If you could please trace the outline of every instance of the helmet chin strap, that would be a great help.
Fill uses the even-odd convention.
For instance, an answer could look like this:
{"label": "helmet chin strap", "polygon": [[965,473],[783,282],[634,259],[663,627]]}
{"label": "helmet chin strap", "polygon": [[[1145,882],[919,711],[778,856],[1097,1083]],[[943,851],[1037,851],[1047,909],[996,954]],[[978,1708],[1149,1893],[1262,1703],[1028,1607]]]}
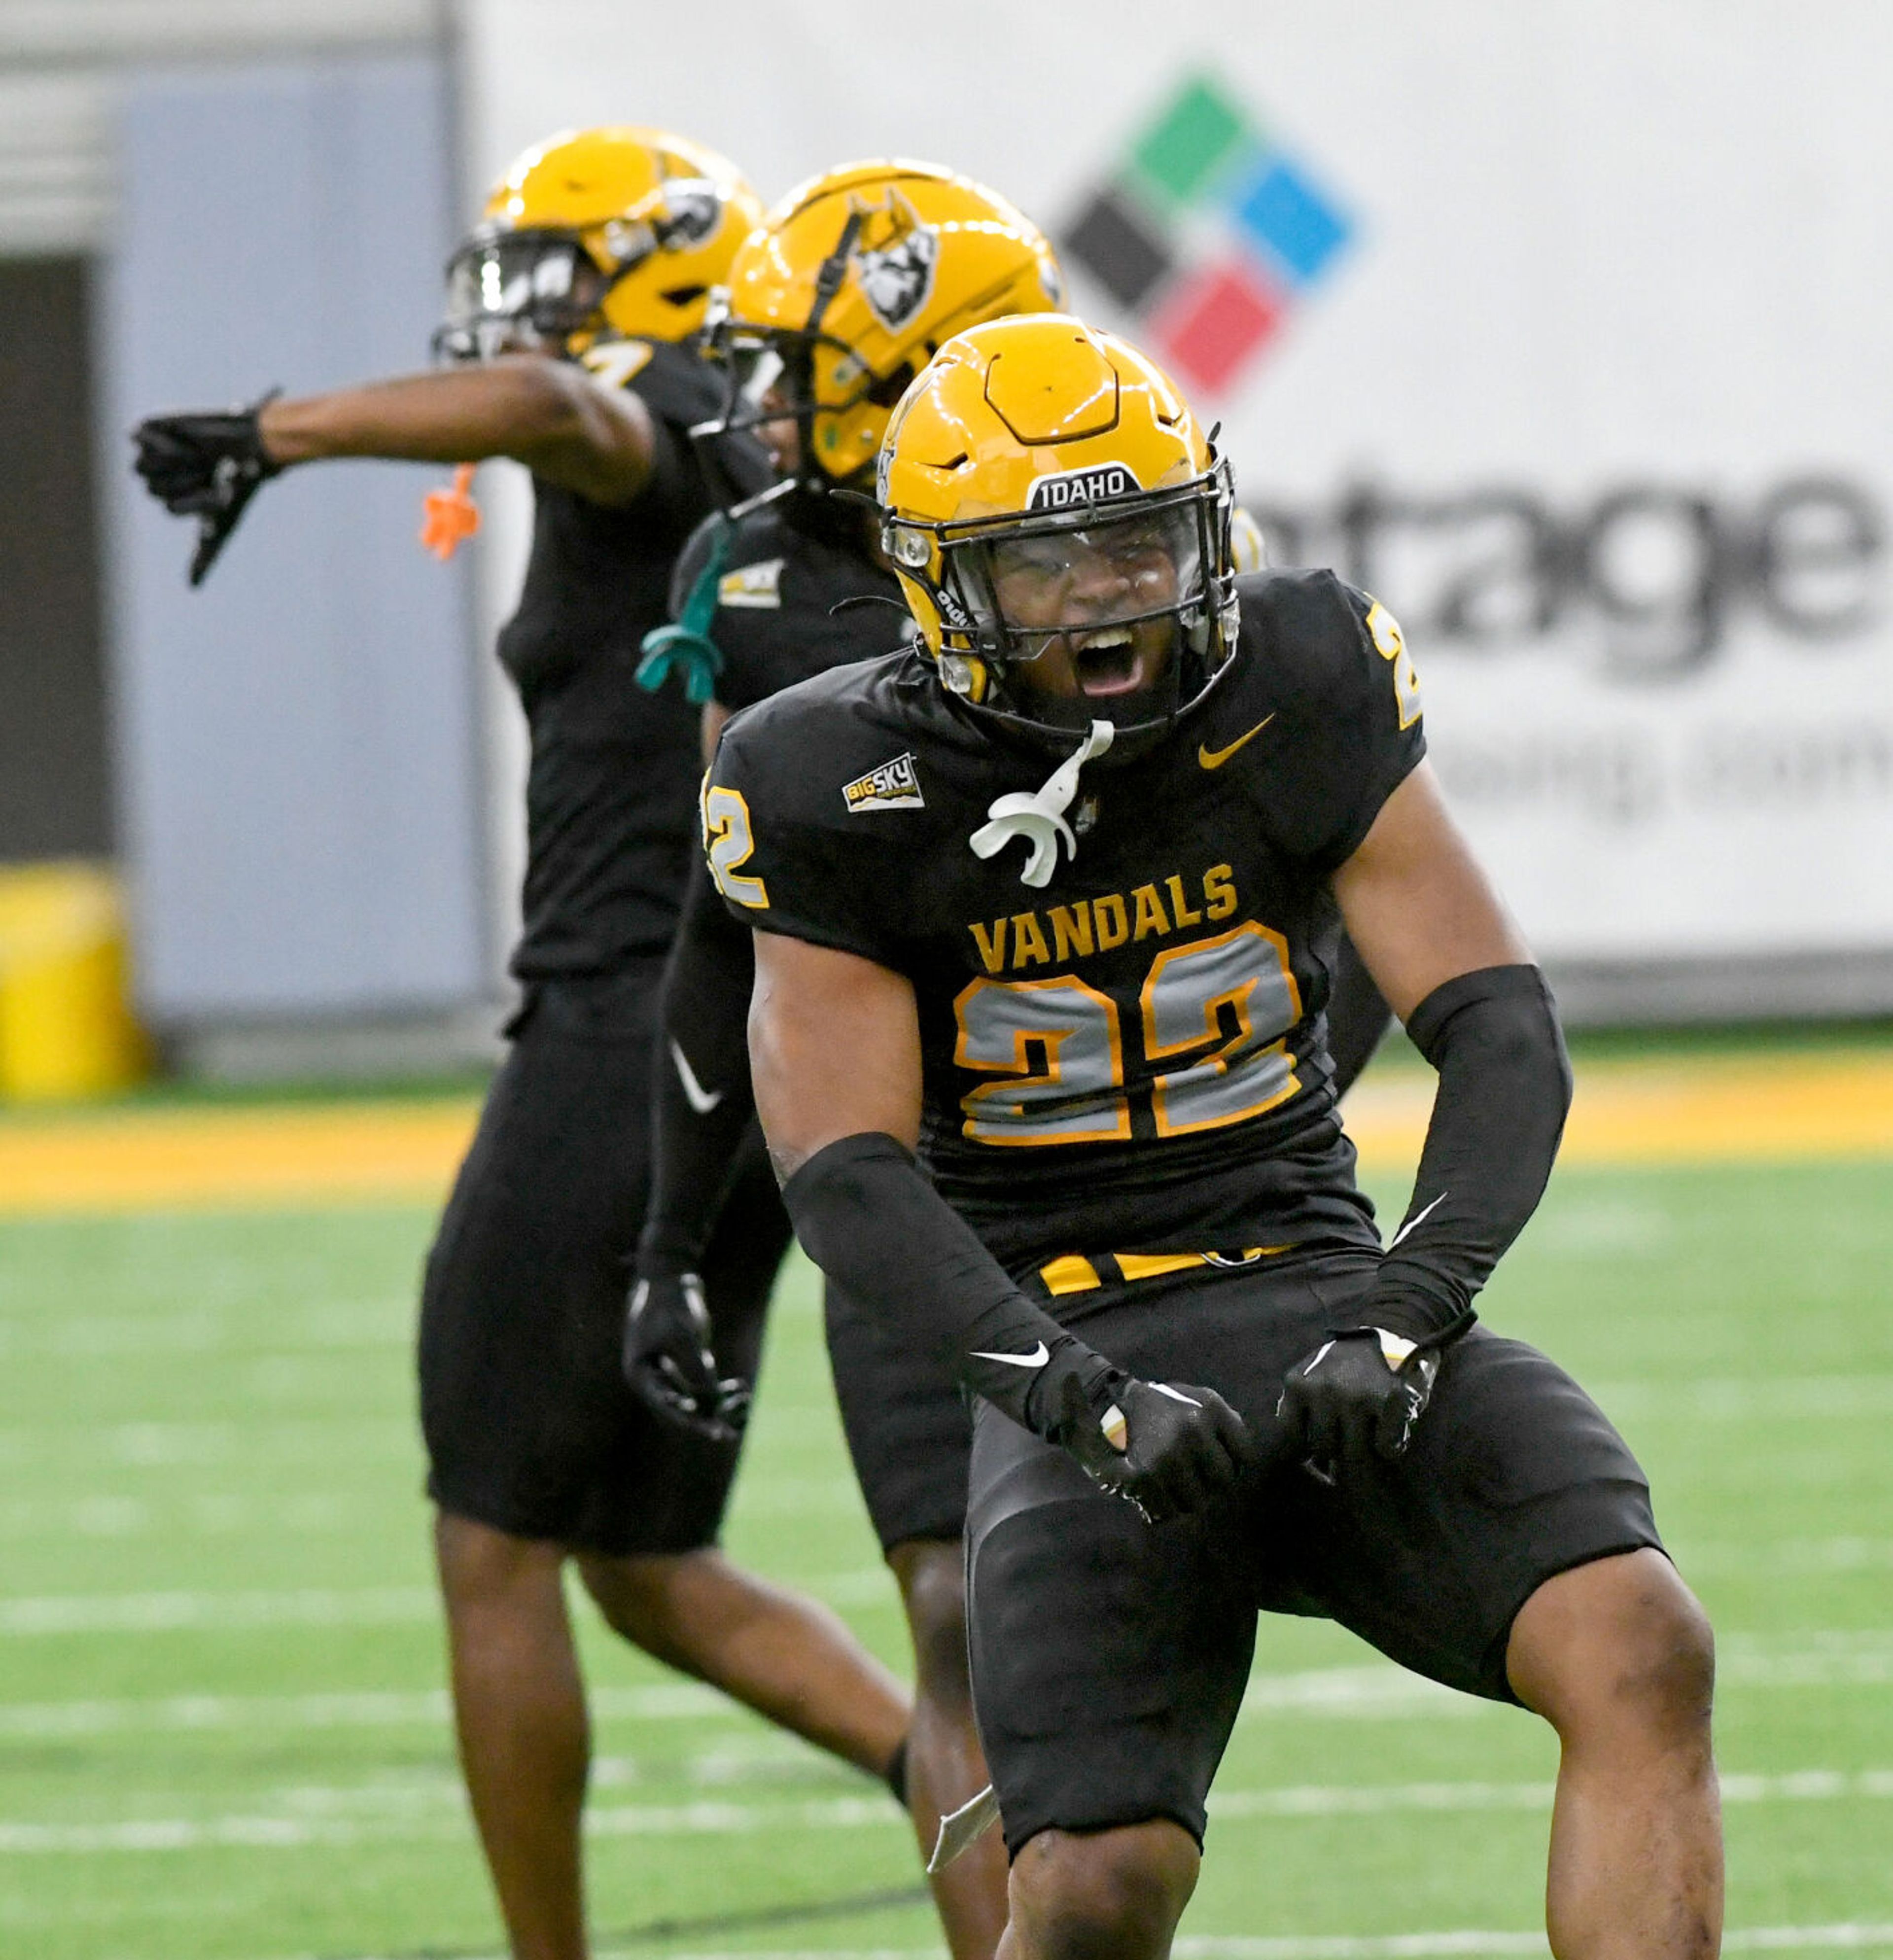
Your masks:
{"label": "helmet chin strap", "polygon": [[1074,858],[1077,841],[1064,816],[1077,794],[1080,771],[1086,762],[1108,752],[1117,732],[1110,721],[1093,720],[1079,749],[1055,770],[1036,792],[1013,791],[995,800],[988,808],[989,821],[969,838],[969,848],[982,860],[991,858],[1014,837],[1024,838],[1030,848],[1027,861],[1020,874],[1023,883],[1039,889],[1048,885],[1058,862],[1058,841],[1061,837],[1070,854]]}

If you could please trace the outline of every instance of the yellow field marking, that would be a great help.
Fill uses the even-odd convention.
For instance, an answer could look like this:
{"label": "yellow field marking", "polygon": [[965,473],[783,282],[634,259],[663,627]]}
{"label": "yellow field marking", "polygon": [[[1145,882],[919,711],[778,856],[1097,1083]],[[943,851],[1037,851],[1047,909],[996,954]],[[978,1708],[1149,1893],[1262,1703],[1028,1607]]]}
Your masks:
{"label": "yellow field marking", "polygon": [[[215,1206],[439,1202],[470,1139],[478,1107],[470,1099],[60,1113],[0,1120],[0,1215]],[[1571,1164],[1709,1163],[1893,1156],[1893,1055],[1876,1050],[1785,1052],[1782,1056],[1590,1063],[1582,1069],[1561,1159]],[[1364,1160],[1376,1168],[1411,1167],[1418,1154],[1431,1102],[1432,1076],[1418,1070],[1366,1080],[1347,1101],[1346,1124]]]}
{"label": "yellow field marking", "polygon": [[[1702,1058],[1672,1062],[1594,1062],[1581,1068],[1560,1161],[1575,1164],[1758,1163],[1893,1155],[1893,1055],[1875,1050],[1786,1052],[1777,1058]],[[1418,1072],[1363,1082],[1344,1108],[1345,1124],[1363,1159],[1380,1164],[1417,1160],[1431,1102],[1433,1077]]]}
{"label": "yellow field marking", "polygon": [[439,1201],[471,1137],[478,1105],[466,1098],[443,1100],[69,1114],[0,1122],[0,1213],[138,1210],[179,1206]]}

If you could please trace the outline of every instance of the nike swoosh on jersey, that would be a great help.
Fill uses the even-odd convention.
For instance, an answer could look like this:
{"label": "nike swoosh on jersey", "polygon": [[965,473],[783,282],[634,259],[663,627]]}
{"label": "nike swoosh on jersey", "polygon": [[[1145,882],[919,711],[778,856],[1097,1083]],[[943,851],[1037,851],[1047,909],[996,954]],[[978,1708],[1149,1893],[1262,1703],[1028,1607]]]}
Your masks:
{"label": "nike swoosh on jersey", "polygon": [[1212,750],[1205,744],[1199,744],[1198,757],[1201,767],[1205,770],[1213,770],[1221,766],[1276,718],[1272,712],[1235,740],[1220,750]]}
{"label": "nike swoosh on jersey", "polygon": [[701,1116],[712,1112],[724,1098],[724,1090],[708,1091],[700,1083],[678,1042],[673,1038],[669,1046],[688,1101],[694,1111]]}
{"label": "nike swoosh on jersey", "polygon": [[1390,1242],[1387,1249],[1389,1252],[1399,1245],[1404,1239],[1425,1220],[1430,1212],[1443,1202],[1449,1193],[1443,1191],[1439,1195],[1403,1224]]}
{"label": "nike swoosh on jersey", "polygon": [[1049,1349],[1042,1340],[1032,1351],[1024,1354],[1019,1354],[973,1351],[972,1358],[983,1359],[1027,1369],[1036,1369],[1043,1367],[1049,1358]]}

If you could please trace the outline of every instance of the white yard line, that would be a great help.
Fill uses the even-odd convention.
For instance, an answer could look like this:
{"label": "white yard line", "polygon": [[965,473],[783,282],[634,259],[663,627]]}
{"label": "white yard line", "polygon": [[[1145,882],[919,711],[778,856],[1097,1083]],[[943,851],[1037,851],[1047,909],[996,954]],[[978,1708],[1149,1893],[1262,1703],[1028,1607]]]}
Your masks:
{"label": "white yard line", "polygon": [[1772,1379],[1767,1376],[1696,1379],[1671,1382],[1651,1379],[1586,1381],[1586,1391],[1613,1415],[1744,1422],[1773,1419],[1869,1418],[1893,1413],[1893,1373],[1794,1376]]}
{"label": "white yard line", "polygon": [[[196,1694],[0,1704],[0,1738],[19,1739],[183,1731],[312,1730],[444,1724],[450,1710],[444,1691],[348,1691],[285,1695]],[[412,1593],[109,1596],[84,1602],[62,1599],[11,1602],[35,1631],[304,1624],[390,1624],[434,1618],[434,1596],[417,1589]],[[1384,1662],[1252,1675],[1239,1719],[1244,1722],[1295,1717],[1372,1719],[1481,1714],[1502,1706],[1462,1694]],[[1732,1636],[1723,1640],[1719,1669],[1723,1685],[1758,1688],[1881,1686],[1893,1682],[1893,1632],[1802,1634],[1777,1643]],[[681,1682],[636,1687],[598,1686],[590,1694],[593,1711],[603,1720],[713,1719],[733,1716],[733,1705],[708,1687]],[[857,1576],[844,1574],[810,1589],[838,1591]]]}
{"label": "white yard line", "polygon": [[[1548,1954],[1543,1933],[1468,1930],[1375,1936],[1341,1936],[1296,1937],[1185,1936],[1173,1943],[1177,1960],[1432,1960],[1432,1956]],[[1730,1930],[1723,1937],[1723,1952],[1776,1952],[1795,1950],[1864,1951],[1893,1947],[1893,1925],[1845,1923],[1820,1926]],[[708,1960],[708,1955],[676,1956],[672,1960]],[[772,1956],[751,1955],[746,1960],[772,1960]],[[847,1955],[830,1954],[826,1960],[847,1960]]]}
{"label": "white yard line", "polygon": [[[0,1823],[0,1857],[189,1851],[208,1848],[291,1848],[458,1839],[471,1827],[437,1787],[414,1790],[298,1790],[291,1813],[130,1820],[91,1824]],[[1321,1785],[1213,1793],[1208,1806],[1212,1822],[1427,1812],[1437,1814],[1548,1809],[1553,1793],[1549,1783],[1439,1782],[1384,1786]],[[598,1838],[771,1835],[793,1831],[907,1828],[907,1819],[882,1795],[762,1804],[707,1799],[676,1804],[594,1806],[587,1815],[587,1833]],[[1724,1803],[1739,1806],[1893,1800],[1893,1769],[1851,1772],[1823,1769],[1778,1775],[1730,1775],[1722,1781]],[[311,1814],[345,1796],[358,1803],[374,1796],[379,1815],[360,1818]]]}
{"label": "white yard line", "polygon": [[[437,1594],[426,1586],[389,1586],[356,1589],[301,1589],[284,1591],[177,1591],[0,1597],[0,1637],[25,1637],[76,1634],[179,1631],[231,1632],[294,1626],[385,1625],[432,1622],[441,1615]],[[892,1579],[881,1568],[863,1568],[798,1582],[803,1589],[846,1605],[870,1604],[896,1599]]]}
{"label": "white yard line", "polygon": [[[1545,1956],[1549,1952],[1542,1932],[1465,1929],[1377,1936],[1251,1936],[1183,1935],[1173,1943],[1176,1960],[1453,1960],[1453,1956],[1503,1955]],[[1845,1923],[1728,1930],[1723,1938],[1724,1952],[1893,1952],[1893,1923]],[[944,1960],[943,1949],[937,1944],[914,1947],[701,1949],[673,1952],[667,1960]],[[647,1950],[612,1946],[607,1936],[598,1945],[600,1960]],[[358,1960],[412,1960],[412,1956],[364,1955]],[[505,1960],[498,1950],[478,1960]]]}
{"label": "white yard line", "polygon": [[[385,1523],[390,1509],[389,1489],[367,1484],[341,1491],[300,1490],[263,1494],[185,1489],[148,1496],[122,1491],[45,1497],[0,1498],[0,1541],[157,1536],[227,1538],[243,1534],[276,1538],[285,1534],[329,1536],[344,1531],[369,1532]],[[759,1484],[742,1507],[746,1517],[826,1516],[859,1503],[854,1484],[845,1478],[777,1478]],[[849,1577],[863,1600],[898,1598],[893,1580],[883,1568],[873,1573],[874,1586]]]}
{"label": "white yard line", "polygon": [[172,1592],[52,1596],[0,1599],[0,1634],[21,1637],[91,1632],[147,1632],[166,1630],[241,1631],[293,1626],[383,1625],[424,1622],[437,1618],[440,1609],[435,1592],[423,1586],[354,1589],[307,1589],[279,1592]]}
{"label": "white yard line", "polygon": [[[422,1726],[445,1727],[451,1710],[445,1690],[414,1691],[377,1691],[277,1696],[204,1694],[138,1699],[98,1699],[0,1706],[0,1737],[9,1739],[111,1736],[140,1732],[329,1729]],[[590,1704],[599,1717],[644,1720],[716,1717],[735,1713],[734,1704],[710,1688],[681,1682],[638,1688],[599,1687],[590,1691]]]}

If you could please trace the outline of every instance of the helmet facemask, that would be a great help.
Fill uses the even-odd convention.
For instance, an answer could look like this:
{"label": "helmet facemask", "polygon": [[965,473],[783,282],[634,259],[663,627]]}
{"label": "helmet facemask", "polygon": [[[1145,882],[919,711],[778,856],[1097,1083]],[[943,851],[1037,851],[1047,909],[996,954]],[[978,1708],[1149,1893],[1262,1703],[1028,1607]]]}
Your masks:
{"label": "helmet facemask", "polygon": [[[609,332],[606,307],[615,288],[665,252],[689,252],[702,245],[721,220],[725,192],[709,180],[667,180],[644,215],[628,214],[582,231],[565,228],[482,225],[459,247],[447,263],[445,315],[431,343],[436,361],[478,361],[506,352],[572,352],[577,337]],[[687,282],[673,289],[658,288],[657,297],[686,314],[705,298],[705,287]]]}
{"label": "helmet facemask", "polygon": [[432,339],[433,358],[440,361],[479,361],[509,351],[563,352],[570,337],[595,325],[612,278],[597,266],[577,234],[565,231],[482,228],[462,245],[448,262],[444,315]]}
{"label": "helmet facemask", "polygon": [[[1209,689],[1234,645],[1237,616],[1229,533],[1234,492],[1226,463],[1218,460],[1203,475],[1171,488],[1086,501],[1054,512],[1001,514],[930,523],[902,516],[885,523],[883,546],[901,573],[920,587],[940,619],[939,673],[947,688],[1012,721],[1042,730],[1081,730],[1095,719],[1110,719],[1127,736],[1164,729]],[[1076,684],[1070,693],[1035,682],[1034,668],[1055,648],[1056,666]],[[1141,745],[1113,748],[1120,759]]]}
{"label": "helmet facemask", "polygon": [[911,361],[903,361],[890,375],[877,376],[845,342],[817,332],[765,328],[714,317],[714,301],[705,337],[706,351],[724,372],[725,407],[715,421],[699,428],[701,434],[753,430],[773,422],[793,422],[797,426],[798,461],[794,473],[805,488],[826,489],[842,481],[853,485],[871,475],[873,457],[842,479],[820,466],[816,424],[825,418],[844,425],[857,415],[870,415],[883,425],[916,371]]}
{"label": "helmet facemask", "polygon": [[1031,222],[985,188],[932,165],[877,161],[840,168],[793,192],[737,252],[727,293],[713,299],[708,349],[724,364],[728,389],[723,418],[704,431],[794,425],[796,458],[784,470],[807,491],[866,490],[890,417],[912,382],[942,342],[972,323],[1055,304],[1061,288],[1051,247]]}
{"label": "helmet facemask", "polygon": [[[705,336],[707,352],[725,368],[728,388],[724,415],[701,432],[725,432],[792,420],[797,431],[796,479],[805,488],[823,489],[866,479],[885,423],[917,371],[914,361],[905,355],[886,374],[877,374],[862,354],[845,340],[822,330],[823,317],[856,263],[854,253],[867,212],[858,205],[848,212],[840,237],[817,272],[809,313],[800,328],[753,323],[731,317],[722,296],[713,300]],[[820,463],[821,453],[847,436],[858,435],[864,460],[851,469],[838,473]],[[818,439],[816,425],[827,417],[826,440]]]}

